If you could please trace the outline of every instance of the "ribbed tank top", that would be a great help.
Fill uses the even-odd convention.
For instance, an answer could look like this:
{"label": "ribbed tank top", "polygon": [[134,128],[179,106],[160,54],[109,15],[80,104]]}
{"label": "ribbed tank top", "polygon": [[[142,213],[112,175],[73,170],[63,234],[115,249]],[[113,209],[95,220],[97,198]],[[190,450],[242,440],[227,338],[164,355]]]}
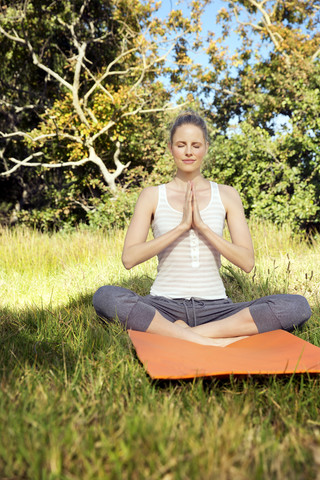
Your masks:
{"label": "ribbed tank top", "polygon": [[[151,295],[163,296],[169,298],[178,298],[217,299],[226,298],[226,292],[219,271],[221,264],[220,253],[197,231],[191,229],[183,234],[169,246],[158,254],[158,263],[157,276],[150,290]],[[174,228],[181,222],[183,213],[171,207],[167,199],[166,185],[159,185],[158,202],[152,225],[153,234],[155,238],[166,233]],[[211,198],[209,204],[200,212],[203,220],[215,233],[222,237],[226,213],[222,203],[217,183],[211,182]]]}

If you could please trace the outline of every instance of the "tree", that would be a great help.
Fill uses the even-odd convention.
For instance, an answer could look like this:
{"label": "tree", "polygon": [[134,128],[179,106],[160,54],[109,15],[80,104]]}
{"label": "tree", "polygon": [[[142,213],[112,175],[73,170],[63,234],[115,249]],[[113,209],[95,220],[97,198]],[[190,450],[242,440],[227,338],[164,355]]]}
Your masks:
{"label": "tree", "polygon": [[[164,63],[168,56],[179,50],[179,42],[198,27],[201,13],[195,1],[195,13],[190,20],[183,17],[181,11],[173,11],[165,22],[155,17],[159,5],[151,0],[99,0],[41,2],[37,0],[30,0],[26,2],[17,1],[2,5],[0,20],[1,48],[6,50],[2,91],[2,112],[8,121],[1,125],[3,170],[0,175],[7,178],[23,170],[23,182],[27,175],[26,170],[31,168],[40,177],[45,175],[44,169],[56,170],[66,168],[64,185],[71,186],[84,180],[87,186],[104,186],[115,195],[117,191],[117,178],[131,165],[137,164],[137,147],[147,132],[160,122],[155,114],[176,108],[170,101],[170,94],[158,79],[164,68]],[[125,146],[126,151],[122,154],[121,144]],[[81,204],[78,190],[76,201]],[[125,141],[128,136],[132,137],[130,143]],[[103,177],[102,185],[97,172]],[[122,162],[121,156],[128,159]]]}
{"label": "tree", "polygon": [[[227,39],[231,29],[236,28],[240,38],[239,47],[228,57],[225,51],[223,58],[225,68],[217,79],[216,54],[211,60],[212,70],[203,74],[203,92],[207,95],[206,106],[208,114],[216,128],[215,140],[227,151],[237,149],[239,145],[239,134],[247,138],[246,146],[242,142],[243,154],[240,163],[244,168],[249,148],[261,160],[261,164],[252,159],[257,172],[270,172],[266,175],[250,175],[247,165],[247,189],[243,189],[248,213],[256,213],[280,222],[291,220],[298,227],[320,226],[319,218],[320,204],[320,143],[320,60],[319,35],[320,4],[319,0],[306,1],[290,0],[230,0],[217,16],[223,27],[223,36]],[[207,54],[214,50],[225,40],[212,38]],[[233,183],[240,183],[235,169]],[[253,191],[249,194],[248,185],[252,185]]]}

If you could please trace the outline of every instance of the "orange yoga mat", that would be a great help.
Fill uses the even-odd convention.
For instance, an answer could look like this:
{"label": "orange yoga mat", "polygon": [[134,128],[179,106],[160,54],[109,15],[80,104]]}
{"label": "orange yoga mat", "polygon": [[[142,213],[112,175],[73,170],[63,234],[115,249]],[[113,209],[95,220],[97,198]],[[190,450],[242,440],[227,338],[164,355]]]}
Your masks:
{"label": "orange yoga mat", "polygon": [[150,376],[155,379],[178,379],[208,376],[220,376],[232,374],[287,374],[308,372],[313,373],[320,373],[320,348],[313,345],[283,330],[279,330],[255,335],[236,342],[226,347],[203,346],[187,341],[159,335],[129,330],[129,334],[138,356]]}

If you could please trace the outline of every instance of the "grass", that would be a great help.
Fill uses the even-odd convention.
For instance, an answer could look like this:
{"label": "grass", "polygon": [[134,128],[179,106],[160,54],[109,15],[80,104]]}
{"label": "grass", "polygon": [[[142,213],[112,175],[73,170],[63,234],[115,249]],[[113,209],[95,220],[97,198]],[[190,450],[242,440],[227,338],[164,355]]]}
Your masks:
{"label": "grass", "polygon": [[[190,381],[151,381],[137,358],[126,333],[116,324],[107,327],[98,321],[91,303],[93,293],[101,285],[110,283],[132,288],[142,294],[147,293],[155,273],[156,264],[153,260],[128,272],[121,266],[120,257],[124,233],[81,230],[70,234],[42,234],[28,230],[3,230],[0,236],[0,298],[1,304],[0,351],[0,478],[37,480],[70,479],[161,479],[165,480],[184,479],[320,479],[320,377],[306,375],[237,377],[197,379]],[[256,251],[256,269],[249,276],[224,263],[222,271],[229,295],[236,301],[248,300],[262,295],[287,292],[305,294],[312,306],[313,317],[298,335],[320,346],[320,242],[293,235],[288,226],[281,229],[269,224],[252,223],[251,227]]]}

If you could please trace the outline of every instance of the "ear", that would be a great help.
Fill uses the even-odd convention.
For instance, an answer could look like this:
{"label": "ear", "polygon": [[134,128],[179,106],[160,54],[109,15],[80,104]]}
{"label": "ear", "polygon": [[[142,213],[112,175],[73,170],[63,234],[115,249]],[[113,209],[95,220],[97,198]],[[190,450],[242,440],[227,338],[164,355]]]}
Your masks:
{"label": "ear", "polygon": [[171,142],[168,142],[168,148],[172,155],[172,146]]}

